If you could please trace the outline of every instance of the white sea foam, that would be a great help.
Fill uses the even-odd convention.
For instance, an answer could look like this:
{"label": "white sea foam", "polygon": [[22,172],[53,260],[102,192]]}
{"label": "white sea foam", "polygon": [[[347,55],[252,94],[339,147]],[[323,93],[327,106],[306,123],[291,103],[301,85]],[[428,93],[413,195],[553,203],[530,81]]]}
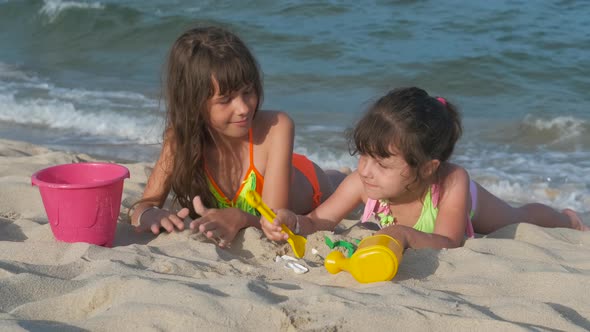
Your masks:
{"label": "white sea foam", "polygon": [[73,103],[54,99],[28,99],[20,100],[16,98],[14,94],[2,92],[0,96],[0,121],[39,126],[56,130],[69,130],[80,134],[80,136],[86,134],[104,137],[112,142],[123,141],[131,141],[143,144],[154,144],[158,142],[161,134],[161,119],[154,115],[146,115],[140,116],[128,113],[118,112],[114,110],[102,110],[98,112],[86,112],[76,108]]}
{"label": "white sea foam", "polygon": [[585,120],[577,118],[573,116],[559,116],[551,118],[542,118],[528,114],[523,121],[523,125],[538,131],[549,134],[553,133],[557,137],[554,142],[559,142],[568,140],[583,135],[586,129],[587,124]]}
{"label": "white sea foam", "polygon": [[97,2],[89,2],[91,3],[83,2],[72,1],[54,0],[44,0],[44,5],[40,10],[38,14],[45,15],[49,18],[49,22],[53,22],[61,13],[67,10],[72,8],[95,9],[104,9],[104,7],[101,3]]}
{"label": "white sea foam", "polygon": [[556,208],[564,208],[568,207],[583,211],[589,211],[590,195],[590,186],[588,182],[588,174],[590,174],[590,152],[586,151],[567,152],[569,153],[550,151],[532,151],[526,152],[490,147],[482,148],[472,144],[457,153],[453,161],[465,167],[473,178],[494,194],[507,201],[518,204],[523,204],[529,202],[540,202]]}
{"label": "white sea foam", "polygon": [[158,105],[156,101],[147,97],[142,94],[125,91],[91,91],[83,89],[73,89],[59,88],[51,86],[46,86],[49,91],[49,95],[53,97],[78,103],[95,106],[122,107],[126,108],[133,107],[150,108],[155,109]]}
{"label": "white sea foam", "polygon": [[499,197],[513,204],[520,205],[527,203],[536,202],[543,203],[558,209],[571,208],[584,213],[588,211],[588,204],[590,204],[590,198],[588,190],[584,184],[573,184],[551,187],[549,183],[543,182],[511,182],[513,181],[486,178],[484,174],[481,178],[477,175],[473,177],[489,191]]}

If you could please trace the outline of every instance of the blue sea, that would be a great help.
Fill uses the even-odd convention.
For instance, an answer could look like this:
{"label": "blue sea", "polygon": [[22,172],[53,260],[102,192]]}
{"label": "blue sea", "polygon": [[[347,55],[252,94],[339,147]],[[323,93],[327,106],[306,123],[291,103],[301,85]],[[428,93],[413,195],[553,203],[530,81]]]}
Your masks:
{"label": "blue sea", "polygon": [[466,167],[473,178],[504,199],[516,204],[538,200],[557,208],[571,207],[585,213],[590,210],[590,79],[590,1],[540,1],[460,1],[456,0],[340,1],[200,0],[97,0],[0,0],[0,138],[23,140],[53,148],[117,159],[154,162],[160,145],[164,112],[160,96],[160,81],[166,52],[179,33],[196,24],[213,24],[229,28],[244,39],[260,62],[264,77],[265,98],[263,108],[287,111],[297,123],[295,151],[305,154],[325,168],[355,167],[356,159],[350,156],[343,131],[351,127],[370,103],[391,88],[415,85],[426,89],[429,93],[446,97],[461,108],[465,131],[452,160]]}

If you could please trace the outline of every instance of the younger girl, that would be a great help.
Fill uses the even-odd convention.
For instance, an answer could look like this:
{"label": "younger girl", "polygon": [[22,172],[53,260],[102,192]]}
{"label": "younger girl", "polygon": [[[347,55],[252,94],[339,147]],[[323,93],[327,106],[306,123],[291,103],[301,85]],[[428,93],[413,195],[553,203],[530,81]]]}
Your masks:
{"label": "younger girl", "polygon": [[[248,190],[257,190],[271,208],[289,208],[297,213],[308,213],[332,192],[332,185],[323,171],[305,157],[293,154],[294,124],[287,114],[275,111],[258,111],[263,95],[261,77],[257,62],[243,42],[232,33],[215,27],[189,29],[177,39],[170,50],[167,63],[164,91],[167,110],[167,116],[161,153],[149,178],[142,198],[134,207],[132,222],[139,231],[150,231],[157,235],[163,227],[168,232],[185,229],[183,218],[201,216],[190,223],[190,228],[218,241],[220,246],[228,246],[239,230],[251,226],[260,227],[260,216],[243,198]],[[183,208],[177,212],[161,209],[171,189],[174,194],[174,201]]]}
{"label": "younger girl", "polygon": [[380,233],[387,234],[399,240],[405,248],[450,248],[462,246],[465,234],[472,237],[474,232],[489,233],[509,224],[527,222],[546,227],[563,227],[581,230],[588,230],[576,213],[570,210],[559,212],[543,204],[535,203],[513,208],[470,179],[465,169],[448,161],[462,132],[460,117],[455,107],[443,98],[429,96],[425,91],[418,88],[405,88],[391,91],[376,102],[354,128],[351,139],[354,143],[354,152],[360,155],[358,169],[347,177],[328,200],[306,216],[297,216],[289,210],[279,210],[274,224],[263,222],[262,227],[270,240],[286,240],[286,234],[282,233],[279,224],[283,223],[299,234],[309,234],[319,230],[331,230],[360,203],[365,202],[365,207],[362,223],[374,218],[381,228]]}

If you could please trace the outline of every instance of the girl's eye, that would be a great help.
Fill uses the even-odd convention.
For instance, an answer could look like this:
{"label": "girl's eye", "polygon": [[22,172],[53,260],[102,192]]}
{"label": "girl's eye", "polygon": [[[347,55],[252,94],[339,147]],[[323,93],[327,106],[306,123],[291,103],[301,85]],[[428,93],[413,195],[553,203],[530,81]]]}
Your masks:
{"label": "girl's eye", "polygon": [[377,164],[383,169],[396,169],[398,165],[396,163],[389,160],[387,162],[381,161],[377,161]]}
{"label": "girl's eye", "polygon": [[218,103],[222,104],[226,104],[230,102],[231,100],[231,96],[223,96],[218,99]]}

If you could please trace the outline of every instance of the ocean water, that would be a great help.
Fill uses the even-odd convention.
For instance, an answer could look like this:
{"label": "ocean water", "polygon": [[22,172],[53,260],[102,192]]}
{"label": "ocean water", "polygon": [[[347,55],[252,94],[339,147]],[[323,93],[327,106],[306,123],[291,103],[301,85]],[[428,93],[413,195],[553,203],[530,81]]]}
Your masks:
{"label": "ocean water", "polygon": [[154,161],[160,144],[164,112],[160,97],[160,74],[167,50],[181,32],[195,24],[211,23],[229,28],[244,39],[258,58],[264,75],[265,98],[263,108],[288,111],[297,123],[295,151],[306,154],[325,168],[347,166],[355,168],[356,159],[350,156],[343,132],[354,124],[370,102],[393,87],[417,85],[436,95],[444,96],[461,107],[465,131],[453,158],[490,191],[513,203],[540,201],[557,208],[571,207],[583,212],[590,211],[590,42],[590,1],[457,1],[412,0],[355,2],[246,0],[242,1],[134,0],[63,1],[59,0],[0,0],[0,137],[21,140],[56,148],[120,159]]}

